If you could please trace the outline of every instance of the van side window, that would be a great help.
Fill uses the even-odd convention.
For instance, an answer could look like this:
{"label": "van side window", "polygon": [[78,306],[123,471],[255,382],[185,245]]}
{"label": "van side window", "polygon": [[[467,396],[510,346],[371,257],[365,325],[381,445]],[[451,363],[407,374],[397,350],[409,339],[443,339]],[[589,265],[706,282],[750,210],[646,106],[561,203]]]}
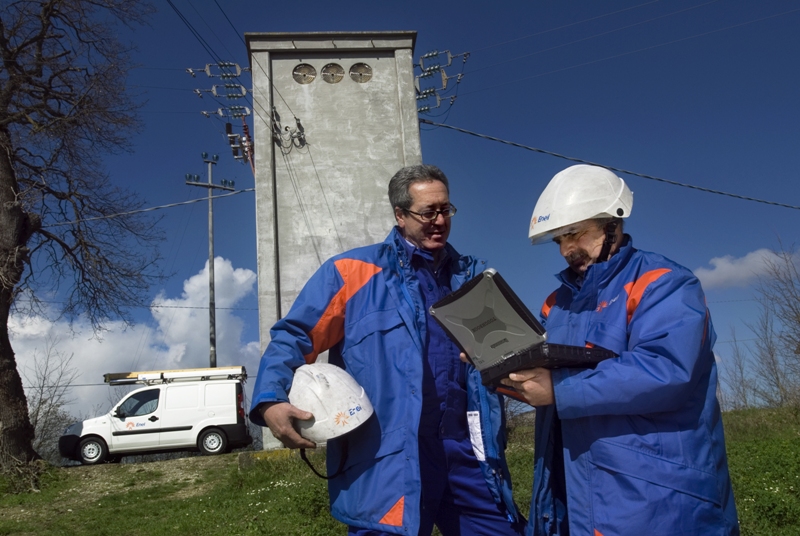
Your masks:
{"label": "van side window", "polygon": [[157,410],[160,390],[158,389],[152,389],[133,394],[128,398],[119,406],[119,410],[127,416],[137,416],[146,415]]}

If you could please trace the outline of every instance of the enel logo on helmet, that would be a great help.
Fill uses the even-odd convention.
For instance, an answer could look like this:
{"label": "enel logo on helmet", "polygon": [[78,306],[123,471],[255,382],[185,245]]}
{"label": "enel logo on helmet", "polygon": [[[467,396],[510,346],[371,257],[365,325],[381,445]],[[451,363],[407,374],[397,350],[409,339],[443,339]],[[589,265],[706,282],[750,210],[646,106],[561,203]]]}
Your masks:
{"label": "enel logo on helmet", "polygon": [[534,217],[531,221],[530,228],[532,230],[536,223],[544,222],[549,220],[550,214],[546,214],[548,215],[543,215],[538,217],[538,219]]}

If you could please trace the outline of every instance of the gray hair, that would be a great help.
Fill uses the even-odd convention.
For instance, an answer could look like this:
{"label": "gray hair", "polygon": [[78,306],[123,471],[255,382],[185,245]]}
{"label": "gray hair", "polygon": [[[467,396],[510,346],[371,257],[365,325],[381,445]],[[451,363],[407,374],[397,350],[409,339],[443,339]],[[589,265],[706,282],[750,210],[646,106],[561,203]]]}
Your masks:
{"label": "gray hair", "polygon": [[596,224],[598,228],[602,229],[608,224],[612,222],[616,222],[619,230],[624,230],[624,221],[622,218],[612,217],[605,217],[601,218],[598,218],[591,220]]}
{"label": "gray hair", "polygon": [[438,181],[443,183],[449,195],[449,183],[447,178],[443,172],[436,166],[423,164],[403,167],[393,176],[389,183],[388,192],[390,203],[393,209],[397,207],[403,210],[407,210],[411,207],[413,200],[409,191],[410,187],[417,182],[427,182]]}

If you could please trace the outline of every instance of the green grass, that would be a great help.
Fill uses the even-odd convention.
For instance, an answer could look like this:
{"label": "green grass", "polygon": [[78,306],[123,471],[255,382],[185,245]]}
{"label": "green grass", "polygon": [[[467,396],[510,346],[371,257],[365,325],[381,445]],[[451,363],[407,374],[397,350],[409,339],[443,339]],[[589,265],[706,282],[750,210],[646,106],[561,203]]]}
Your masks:
{"label": "green grass", "polygon": [[743,536],[767,536],[776,535],[795,536],[800,534],[800,419],[797,412],[790,409],[770,409],[766,410],[746,410],[727,413],[724,417],[727,450],[732,481]]}
{"label": "green grass", "polygon": [[[346,534],[346,527],[329,516],[326,483],[313,475],[298,457],[280,455],[255,463],[240,472],[235,454],[211,458],[189,458],[183,465],[189,467],[201,463],[203,468],[193,469],[195,476],[185,477],[185,468],[176,467],[181,460],[134,465],[128,464],[56,469],[40,493],[9,495],[0,498],[0,535],[102,535],[117,536],[190,534],[195,535],[299,535],[321,536]],[[309,455],[315,465],[324,465],[324,455],[313,453]]]}
{"label": "green grass", "polygon": [[[106,535],[110,536],[213,535],[344,536],[346,527],[329,516],[326,483],[312,474],[296,454],[284,452],[271,454],[240,469],[236,454],[214,457],[195,457],[151,463],[131,464],[110,464],[94,467],[51,468],[40,477],[41,492],[4,495],[0,496],[0,535]],[[730,468],[743,535],[800,535],[800,418],[789,410],[748,410],[724,415]],[[533,432],[531,426],[519,426],[510,432],[508,458],[514,481],[515,500],[527,517],[533,468]],[[316,468],[324,468],[324,453],[308,453]]]}

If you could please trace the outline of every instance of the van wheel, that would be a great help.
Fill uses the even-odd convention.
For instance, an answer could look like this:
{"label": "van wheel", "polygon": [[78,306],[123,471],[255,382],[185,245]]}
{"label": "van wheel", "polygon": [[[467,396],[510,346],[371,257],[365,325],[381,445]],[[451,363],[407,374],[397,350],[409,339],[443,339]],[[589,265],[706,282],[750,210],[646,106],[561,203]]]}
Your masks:
{"label": "van wheel", "polygon": [[82,464],[89,465],[101,464],[105,461],[108,454],[107,446],[101,438],[92,437],[81,440],[79,448],[79,457]]}
{"label": "van wheel", "polygon": [[214,455],[226,452],[228,443],[226,435],[222,430],[215,428],[210,428],[202,433],[198,441],[198,448],[203,455]]}

